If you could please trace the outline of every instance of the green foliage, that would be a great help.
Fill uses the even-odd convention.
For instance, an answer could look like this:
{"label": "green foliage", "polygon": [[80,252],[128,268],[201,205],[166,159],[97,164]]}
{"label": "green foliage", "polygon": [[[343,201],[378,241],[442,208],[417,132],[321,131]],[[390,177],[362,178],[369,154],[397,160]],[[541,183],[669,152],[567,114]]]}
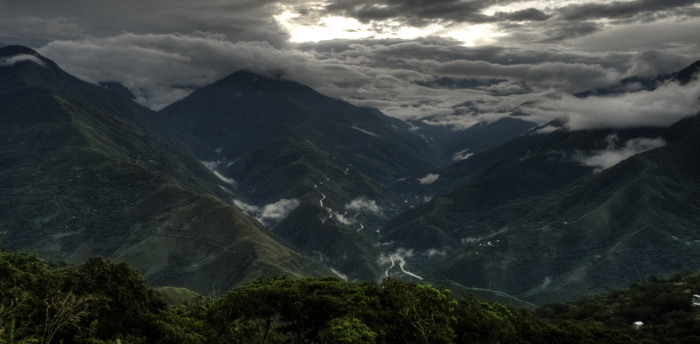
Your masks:
{"label": "green foliage", "polygon": [[[54,266],[31,255],[3,252],[0,258],[0,343],[76,343],[80,344],[141,343],[171,344],[242,343],[606,343],[616,344],[661,341],[662,336],[686,339],[666,342],[683,343],[698,335],[694,331],[695,318],[689,318],[685,312],[695,312],[680,304],[673,288],[646,298],[652,312],[662,312],[666,318],[673,319],[672,326],[651,325],[635,332],[628,328],[615,328],[615,316],[603,317],[606,312],[591,306],[555,305],[537,310],[547,320],[529,311],[483,301],[470,296],[455,299],[447,289],[428,285],[419,285],[388,278],[381,284],[345,282],[335,278],[310,278],[294,280],[282,277],[265,277],[234,289],[219,299],[209,299],[194,295],[179,300],[176,304],[166,305],[161,294],[152,289],[141,275],[124,263],[114,263],[96,256],[79,266]],[[675,281],[679,288],[690,288],[700,277],[694,275]]]}
{"label": "green foliage", "polygon": [[374,331],[360,320],[356,318],[335,318],[329,322],[328,326],[321,331],[320,336],[322,342],[330,343],[349,344],[353,344],[374,343],[377,335]]}
{"label": "green foliage", "polygon": [[[553,319],[565,319],[569,321],[593,321],[624,332],[640,341],[656,341],[664,343],[690,343],[700,337],[700,307],[692,305],[694,294],[700,293],[700,273],[691,273],[677,276],[668,280],[650,278],[648,282],[636,284],[627,289],[585,298],[580,300],[568,303],[557,303],[543,306],[537,309],[537,314],[543,317]],[[635,329],[633,325],[638,320],[645,324],[639,329]]]}
{"label": "green foliage", "polygon": [[451,343],[454,338],[453,324],[455,320],[454,313],[457,303],[452,298],[449,291],[426,285],[420,285],[408,284],[395,279],[387,278],[382,285],[382,316],[389,330],[386,335],[388,342],[421,343]]}

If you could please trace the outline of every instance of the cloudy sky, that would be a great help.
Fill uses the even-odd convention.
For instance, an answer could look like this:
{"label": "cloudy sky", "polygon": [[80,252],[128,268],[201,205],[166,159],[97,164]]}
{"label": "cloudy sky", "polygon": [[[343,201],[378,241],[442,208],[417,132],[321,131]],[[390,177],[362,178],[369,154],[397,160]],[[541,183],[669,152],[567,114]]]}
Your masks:
{"label": "cloudy sky", "polygon": [[700,86],[695,82],[684,87],[666,86],[654,92],[638,92],[632,84],[627,95],[579,100],[569,94],[610,85],[627,76],[650,77],[676,71],[700,59],[700,0],[539,0],[527,1],[495,0],[253,0],[0,0],[0,43],[30,45],[74,75],[91,82],[118,81],[134,91],[141,103],[157,110],[199,88],[240,69],[284,77],[310,86],[322,93],[363,106],[375,107],[394,117],[457,128],[506,116],[515,108],[525,110],[540,122],[562,116],[570,119],[572,129],[602,126],[666,125],[683,116],[696,113]]}

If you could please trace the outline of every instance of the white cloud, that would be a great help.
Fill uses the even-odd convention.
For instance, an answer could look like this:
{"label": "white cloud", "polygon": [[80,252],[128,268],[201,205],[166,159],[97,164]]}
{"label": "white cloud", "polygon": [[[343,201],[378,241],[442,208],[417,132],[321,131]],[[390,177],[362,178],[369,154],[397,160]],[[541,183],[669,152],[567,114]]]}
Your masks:
{"label": "white cloud", "polygon": [[349,279],[349,277],[345,274],[344,274],[337,270],[333,268],[330,268],[331,271],[339,277],[345,281],[348,281]]}
{"label": "white cloud", "polygon": [[368,200],[364,198],[360,197],[353,200],[349,203],[345,205],[345,209],[349,211],[358,212],[368,212],[378,214],[376,213],[381,213],[382,209],[374,200]]}
{"label": "white cloud", "polygon": [[25,61],[29,61],[37,64],[43,67],[46,67],[46,64],[40,59],[36,56],[31,55],[27,54],[20,54],[12,56],[0,58],[0,66],[5,67],[11,66],[17,63]]}
{"label": "white cloud", "polygon": [[216,175],[219,179],[223,181],[233,185],[237,185],[236,181],[234,179],[226,177],[218,171],[220,165],[228,163],[224,161],[199,161]]}
{"label": "white cloud", "polygon": [[348,218],[344,215],[339,213],[334,213],[334,214],[333,218],[337,221],[345,225],[350,225],[353,223],[352,218]]}
{"label": "white cloud", "polygon": [[575,130],[597,128],[620,128],[644,126],[666,127],[683,118],[697,114],[700,109],[700,83],[697,79],[684,86],[676,82],[667,83],[653,91],[643,91],[612,96],[593,96],[585,98],[579,98],[565,94],[559,94],[555,97],[531,104],[521,106],[523,112],[533,115],[530,119],[543,124],[555,118],[565,119],[568,129]]}
{"label": "white cloud", "polygon": [[626,74],[630,76],[647,77],[653,78],[659,75],[668,74],[679,70],[687,66],[687,57],[679,55],[675,53],[667,52],[654,49],[639,52],[633,55],[631,62],[632,65],[630,69]]}
{"label": "white cloud", "polygon": [[423,177],[417,179],[420,184],[424,185],[428,185],[433,183],[438,180],[439,176],[439,174],[434,174],[430,173]]}
{"label": "white cloud", "polygon": [[453,163],[454,162],[468,159],[469,158],[475,154],[473,153],[469,153],[469,149],[465,149],[454,154],[452,158]]}
{"label": "white cloud", "polygon": [[249,215],[254,217],[260,221],[264,225],[268,228],[278,223],[288,216],[300,203],[300,201],[296,199],[282,199],[274,203],[268,204],[262,207],[247,204],[239,200],[234,200],[234,205]]}
{"label": "white cloud", "polygon": [[605,140],[607,145],[606,149],[588,152],[577,152],[571,159],[578,162],[584,166],[589,166],[595,168],[594,172],[596,173],[613,166],[617,164],[623,160],[635,155],[652,149],[661,147],[666,145],[666,141],[662,138],[638,138],[632,139],[620,144],[617,134],[610,134]]}

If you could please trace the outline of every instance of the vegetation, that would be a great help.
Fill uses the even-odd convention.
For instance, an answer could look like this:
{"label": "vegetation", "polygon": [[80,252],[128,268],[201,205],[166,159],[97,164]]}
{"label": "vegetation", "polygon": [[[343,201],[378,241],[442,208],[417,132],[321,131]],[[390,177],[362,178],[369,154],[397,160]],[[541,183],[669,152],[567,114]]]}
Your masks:
{"label": "vegetation", "polygon": [[[572,321],[586,321],[599,323],[619,329],[641,342],[684,343],[700,343],[700,306],[694,305],[696,301],[694,297],[700,286],[700,273],[688,273],[665,280],[652,277],[645,283],[633,284],[630,288],[609,293],[588,297],[571,303],[556,303],[540,307],[536,313],[542,317],[552,319],[564,319]],[[639,329],[632,325],[636,322],[644,323]]]}
{"label": "vegetation", "polygon": [[28,254],[0,251],[0,343],[242,343],[575,343],[634,343],[633,337],[595,322],[576,320],[544,320],[530,311],[478,300],[470,296],[454,297],[448,290],[435,286],[410,284],[394,279],[385,279],[382,284],[346,282],[332,278],[311,278],[294,280],[282,277],[262,278],[232,290],[221,298],[213,299],[194,296],[169,300],[180,303],[168,305],[161,293],[149,287],[144,277],[124,263],[114,263],[99,257],[91,258],[81,265],[71,266],[52,264]]}

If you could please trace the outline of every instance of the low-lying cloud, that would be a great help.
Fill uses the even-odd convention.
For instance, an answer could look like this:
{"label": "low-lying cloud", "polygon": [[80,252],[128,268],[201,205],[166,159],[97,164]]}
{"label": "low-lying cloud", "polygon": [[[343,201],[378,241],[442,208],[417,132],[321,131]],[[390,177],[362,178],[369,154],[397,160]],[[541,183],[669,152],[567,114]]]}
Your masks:
{"label": "low-lying cloud", "polygon": [[231,178],[228,178],[218,171],[220,165],[226,164],[226,162],[222,161],[200,161],[201,163],[216,175],[219,179],[232,185],[236,186],[237,184],[235,180]]}
{"label": "low-lying cloud", "polygon": [[349,211],[360,212],[367,212],[376,214],[381,213],[382,209],[376,202],[375,200],[368,200],[364,198],[360,197],[353,200],[349,203],[345,205],[345,209]]}
{"label": "low-lying cloud", "polygon": [[652,91],[642,91],[611,96],[593,96],[585,98],[580,98],[567,94],[558,94],[545,100],[521,106],[522,111],[533,116],[529,119],[542,124],[554,119],[563,119],[569,129],[574,130],[598,128],[623,128],[647,126],[658,127],[666,127],[683,118],[697,114],[700,109],[700,82],[696,79],[687,85],[681,85],[677,82],[670,82]]}
{"label": "low-lying cloud", "polygon": [[439,179],[439,174],[434,174],[430,173],[423,177],[417,179],[420,184],[423,185],[428,185],[433,183]]}
{"label": "low-lying cloud", "polygon": [[8,67],[20,62],[29,61],[37,64],[43,67],[46,67],[45,63],[41,59],[36,56],[27,54],[19,54],[13,56],[0,58],[0,67]]}
{"label": "low-lying cloud", "polygon": [[247,204],[239,200],[234,200],[234,205],[249,215],[255,218],[268,228],[273,226],[281,221],[289,215],[300,203],[300,201],[296,199],[282,199],[274,203],[268,204],[262,207]]}
{"label": "low-lying cloud", "polygon": [[635,138],[621,143],[617,134],[612,134],[606,137],[605,142],[607,145],[606,149],[587,152],[576,152],[571,159],[578,162],[582,165],[587,166],[594,167],[594,173],[598,173],[603,170],[611,167],[632,156],[652,149],[661,147],[666,145],[666,141],[662,138]]}

